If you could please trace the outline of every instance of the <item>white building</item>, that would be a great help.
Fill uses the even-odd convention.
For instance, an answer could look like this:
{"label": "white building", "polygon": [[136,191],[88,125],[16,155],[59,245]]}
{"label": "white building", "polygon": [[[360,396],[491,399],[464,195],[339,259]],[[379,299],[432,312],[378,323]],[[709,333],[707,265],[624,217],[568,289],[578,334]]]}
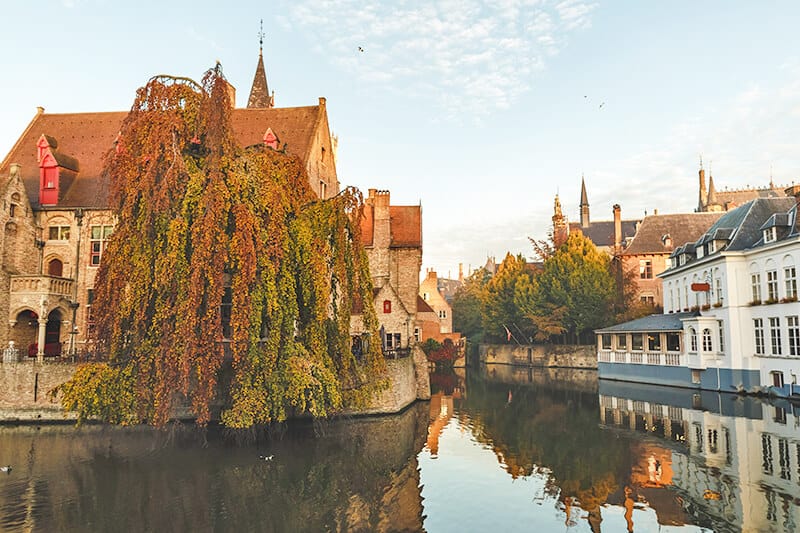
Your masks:
{"label": "white building", "polygon": [[[797,200],[792,196],[783,198],[759,198],[725,214],[697,241],[678,247],[670,257],[671,265],[661,275],[664,288],[664,314],[598,330],[598,365],[601,378],[647,382],[726,391],[768,392],[783,396],[794,395],[800,366],[800,305],[797,301],[797,267],[800,263],[800,229],[797,218]],[[786,192],[797,193],[800,187],[796,186]]]}

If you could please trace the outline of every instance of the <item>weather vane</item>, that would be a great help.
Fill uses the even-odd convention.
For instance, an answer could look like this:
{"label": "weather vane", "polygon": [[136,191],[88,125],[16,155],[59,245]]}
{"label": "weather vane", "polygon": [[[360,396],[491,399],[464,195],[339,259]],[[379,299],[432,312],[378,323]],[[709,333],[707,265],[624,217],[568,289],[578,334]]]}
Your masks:
{"label": "weather vane", "polygon": [[263,39],[265,35],[263,31],[263,19],[261,19],[260,22],[260,30],[258,34],[260,47],[261,49],[263,46]]}

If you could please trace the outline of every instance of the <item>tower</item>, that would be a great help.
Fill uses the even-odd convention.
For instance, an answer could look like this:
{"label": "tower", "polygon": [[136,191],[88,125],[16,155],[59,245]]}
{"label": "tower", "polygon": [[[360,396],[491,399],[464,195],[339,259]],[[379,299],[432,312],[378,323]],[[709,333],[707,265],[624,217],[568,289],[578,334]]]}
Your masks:
{"label": "tower", "polygon": [[568,225],[566,219],[563,214],[559,196],[558,193],[555,197],[554,206],[554,214],[552,218],[553,228],[553,243],[556,248],[565,242],[568,236]]}
{"label": "tower", "polygon": [[700,158],[699,181],[699,196],[698,203],[697,212],[702,212],[706,211],[707,200],[708,198],[705,182],[705,173],[703,167],[702,161],[702,157]]}
{"label": "tower", "polygon": [[263,40],[264,36],[263,29],[263,19],[261,22],[262,25],[259,34],[259,57],[255,74],[248,101],[247,108],[270,108],[274,107],[274,94],[270,95],[268,87],[263,59]]}
{"label": "tower", "polygon": [[588,198],[586,190],[584,177],[582,175],[581,196],[580,206],[581,220],[581,227],[585,228],[589,227],[590,223],[589,212],[589,207]]}

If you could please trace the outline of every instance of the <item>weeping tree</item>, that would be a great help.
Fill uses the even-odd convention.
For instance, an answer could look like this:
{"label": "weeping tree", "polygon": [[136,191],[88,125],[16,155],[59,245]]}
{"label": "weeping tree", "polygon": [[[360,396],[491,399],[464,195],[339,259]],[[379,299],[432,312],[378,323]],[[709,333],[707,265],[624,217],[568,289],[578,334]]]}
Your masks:
{"label": "weeping tree", "polygon": [[[177,402],[188,399],[199,424],[209,421],[211,403],[219,391],[221,370],[228,365],[223,347],[230,346],[229,406],[222,414],[222,422],[231,427],[248,427],[302,414],[321,417],[364,404],[376,391],[386,386],[385,365],[377,342],[355,357],[349,340],[350,314],[354,301],[372,302],[372,288],[366,254],[358,238],[363,199],[356,189],[346,189],[334,198],[320,201],[312,192],[301,160],[261,145],[244,149],[236,144],[231,125],[228,85],[219,66],[206,72],[200,84],[185,78],[157,76],[139,91],[114,147],[107,156],[105,170],[111,184],[111,200],[118,222],[103,257],[95,288],[96,335],[105,345],[105,356],[80,368],[72,379],[60,388],[65,408],[112,422],[166,424]],[[372,305],[363,305],[364,327],[377,338],[377,318]]]}

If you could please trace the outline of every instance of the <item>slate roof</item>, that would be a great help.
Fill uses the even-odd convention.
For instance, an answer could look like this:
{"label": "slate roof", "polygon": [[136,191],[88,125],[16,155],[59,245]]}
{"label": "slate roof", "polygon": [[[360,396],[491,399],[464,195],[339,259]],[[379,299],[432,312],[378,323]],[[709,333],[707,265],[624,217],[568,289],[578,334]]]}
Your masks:
{"label": "slate roof", "polygon": [[683,327],[681,319],[689,318],[700,315],[698,311],[687,312],[664,314],[654,314],[631,321],[595,330],[596,333],[646,332],[667,331],[681,331]]}
{"label": "slate roof", "polygon": [[725,249],[729,251],[737,251],[746,250],[762,243],[763,235],[760,227],[774,214],[791,210],[796,205],[795,197],[773,197],[769,198],[759,198],[751,201],[725,214],[709,230],[709,234],[719,229],[733,229],[732,237]]}
{"label": "slate roof", "polygon": [[[613,247],[615,243],[614,226],[614,220],[610,221],[603,221],[591,222],[588,227],[584,228],[577,222],[573,222],[569,223],[569,231],[572,232],[580,231],[597,246],[604,246]],[[636,232],[636,225],[640,220],[621,220],[622,244],[624,245],[627,239],[633,237]]]}
{"label": "slate roof", "polygon": [[765,188],[761,189],[751,189],[728,191],[716,191],[716,200],[718,204],[726,207],[733,206],[740,206],[756,198],[773,198],[784,197],[785,193],[780,188]]}
{"label": "slate roof", "polygon": [[[69,189],[63,193],[59,206],[104,208],[108,206],[108,184],[102,175],[103,155],[113,147],[127,112],[98,112],[57,114],[37,113],[0,165],[0,175],[8,175],[10,164],[17,163],[21,165],[20,174],[32,205],[38,208],[39,182],[39,168],[36,143],[43,133],[56,141],[58,157],[78,161],[69,165],[79,167],[79,172]],[[302,107],[259,109],[234,109],[231,118],[234,132],[240,145],[247,146],[263,143],[263,137],[268,127],[278,136],[280,148],[286,143],[287,152],[300,157],[303,162],[308,164],[311,148],[316,132],[326,113],[324,105]]]}
{"label": "slate roof", "polygon": [[[708,230],[710,226],[720,218],[723,213],[700,213],[653,215],[647,216],[643,219],[631,242],[625,250],[622,255],[669,254],[677,247],[684,243],[697,240]],[[663,238],[667,234],[671,239],[671,245],[667,246]]]}

